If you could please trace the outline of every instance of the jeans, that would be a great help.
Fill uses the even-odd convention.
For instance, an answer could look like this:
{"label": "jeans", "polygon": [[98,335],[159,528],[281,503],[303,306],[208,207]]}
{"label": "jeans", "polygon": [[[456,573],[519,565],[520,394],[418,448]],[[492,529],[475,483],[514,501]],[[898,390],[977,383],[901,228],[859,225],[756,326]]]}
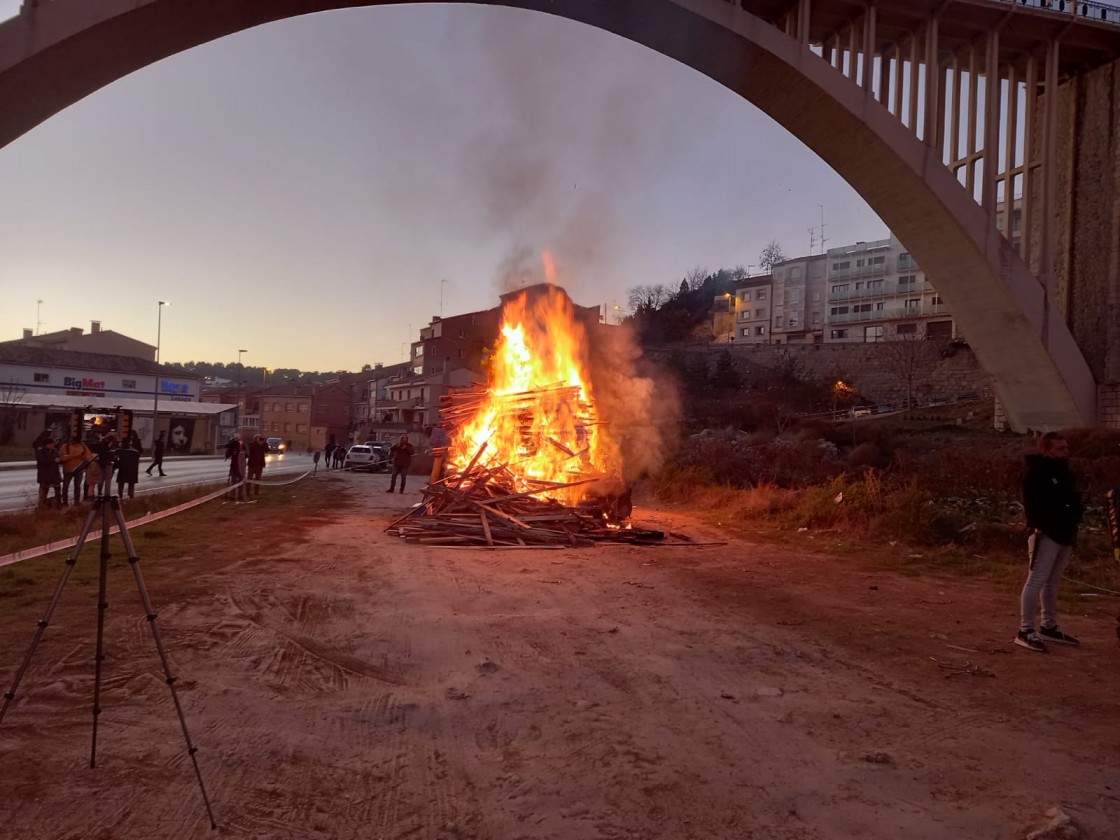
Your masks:
{"label": "jeans", "polygon": [[68,503],[70,485],[73,483],[74,487],[74,503],[77,504],[82,501],[82,495],[83,473],[74,471],[76,472],[63,473],[62,494],[62,501],[64,505]]}
{"label": "jeans", "polygon": [[1021,608],[1020,631],[1029,632],[1035,629],[1034,620],[1035,608],[1041,604],[1041,627],[1057,627],[1057,590],[1063,572],[1072,552],[1072,547],[1059,544],[1037,531],[1028,536],[1028,551],[1030,559],[1030,570],[1021,594]]}
{"label": "jeans", "polygon": [[405,484],[407,472],[407,467],[403,467],[394,465],[390,485],[389,492],[392,492],[395,488],[397,476],[399,475],[401,480],[400,492],[403,493],[405,489]]}

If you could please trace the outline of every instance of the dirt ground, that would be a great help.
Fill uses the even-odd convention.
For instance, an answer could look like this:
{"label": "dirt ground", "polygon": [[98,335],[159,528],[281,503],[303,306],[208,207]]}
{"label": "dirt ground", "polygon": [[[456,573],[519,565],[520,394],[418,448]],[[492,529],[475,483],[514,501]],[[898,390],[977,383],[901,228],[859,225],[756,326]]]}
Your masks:
{"label": "dirt ground", "polygon": [[[211,832],[171,698],[126,565],[111,583],[97,769],[89,768],[96,579],[69,590],[0,729],[0,838],[675,838],[1019,838],[1047,823],[1046,809],[1060,807],[1089,839],[1120,837],[1120,652],[1114,632],[1116,601],[1077,601],[1064,623],[1084,644],[1039,655],[1012,646],[1017,594],[985,583],[875,572],[863,561],[743,542],[670,512],[638,508],[636,520],[725,545],[542,550],[424,549],[385,535],[381,528],[419,494],[384,495],[380,476],[338,475],[317,480],[348,495],[339,510],[277,522],[255,514],[214,533],[214,551],[164,552],[142,565],[219,829]],[[55,584],[51,581],[0,601],[0,682],[6,692]]]}

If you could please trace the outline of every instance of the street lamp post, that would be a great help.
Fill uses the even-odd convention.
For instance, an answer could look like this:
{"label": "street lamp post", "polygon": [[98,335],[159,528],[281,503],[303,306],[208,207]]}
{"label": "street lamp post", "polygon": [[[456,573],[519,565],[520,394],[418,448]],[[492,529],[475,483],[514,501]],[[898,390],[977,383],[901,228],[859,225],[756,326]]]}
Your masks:
{"label": "street lamp post", "polygon": [[157,326],[157,336],[156,355],[155,360],[157,368],[155,374],[153,409],[152,420],[152,438],[151,443],[154,448],[156,434],[156,428],[158,413],[158,402],[160,390],[160,374],[159,369],[161,337],[162,307],[166,306],[170,306],[170,302],[160,300],[158,303]]}
{"label": "street lamp post", "polygon": [[243,420],[242,413],[243,386],[244,382],[244,368],[241,356],[249,350],[243,349],[238,349],[238,356],[239,376],[237,394],[237,432],[240,434]]}

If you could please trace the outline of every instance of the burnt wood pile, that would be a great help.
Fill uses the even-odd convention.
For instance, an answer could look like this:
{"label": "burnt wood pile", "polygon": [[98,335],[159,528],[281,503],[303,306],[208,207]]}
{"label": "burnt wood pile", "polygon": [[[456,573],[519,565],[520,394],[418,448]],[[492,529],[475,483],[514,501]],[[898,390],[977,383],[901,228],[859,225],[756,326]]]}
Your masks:
{"label": "burnt wood pile", "polygon": [[[505,547],[530,546],[587,546],[599,541],[647,543],[664,539],[664,532],[627,527],[626,521],[631,511],[629,490],[616,478],[590,471],[584,455],[564,443],[529,429],[530,407],[545,405],[569,405],[582,426],[597,423],[592,407],[578,400],[578,388],[556,387],[503,396],[499,409],[518,420],[527,447],[553,446],[570,464],[567,481],[546,481],[516,474],[516,464],[487,464],[483,457],[489,445],[484,441],[465,468],[425,487],[423,502],[386,528],[407,541],[424,544]],[[474,417],[486,393],[480,390],[454,393],[443,398],[441,409],[442,425],[453,438],[459,426]],[[560,496],[578,501],[568,504],[546,496]],[[437,458],[446,454],[446,449],[433,451]]]}

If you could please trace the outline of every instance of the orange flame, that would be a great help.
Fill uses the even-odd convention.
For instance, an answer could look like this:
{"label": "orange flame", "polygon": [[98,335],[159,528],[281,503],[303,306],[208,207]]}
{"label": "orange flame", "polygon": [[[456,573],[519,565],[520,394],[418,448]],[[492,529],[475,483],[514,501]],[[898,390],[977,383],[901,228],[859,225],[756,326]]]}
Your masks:
{"label": "orange flame", "polygon": [[[477,413],[454,434],[449,449],[449,462],[461,471],[474,459],[486,466],[505,465],[529,487],[536,481],[564,483],[621,472],[618,451],[596,415],[588,371],[586,329],[576,318],[572,301],[562,289],[552,285],[530,289],[506,302],[499,337],[491,357],[489,387]],[[583,493],[557,489],[547,495],[573,500]],[[545,268],[552,275],[556,269],[546,251]]]}

